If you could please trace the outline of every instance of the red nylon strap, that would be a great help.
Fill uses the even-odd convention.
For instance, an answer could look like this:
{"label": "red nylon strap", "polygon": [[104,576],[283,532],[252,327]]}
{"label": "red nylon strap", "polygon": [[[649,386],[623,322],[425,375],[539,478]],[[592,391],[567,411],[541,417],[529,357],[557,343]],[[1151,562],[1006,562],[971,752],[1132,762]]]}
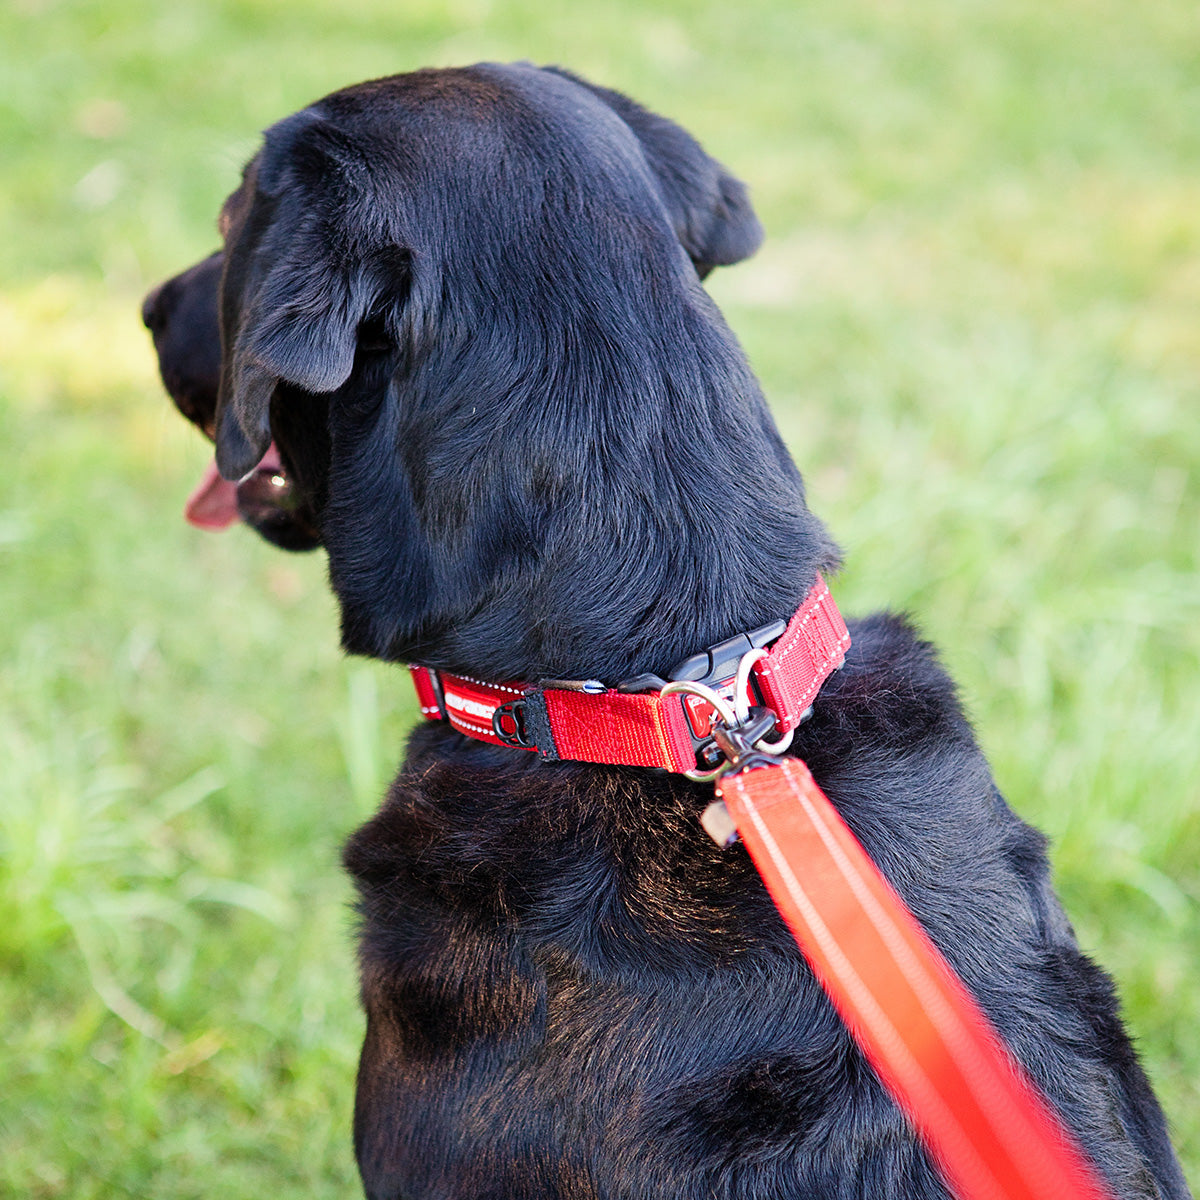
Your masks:
{"label": "red nylon strap", "polygon": [[[626,695],[612,690],[595,694],[548,688],[543,695],[554,743],[548,756],[579,761],[637,766],[660,767],[679,772],[694,768],[695,761],[680,695],[662,696],[657,693]],[[447,719],[454,728],[470,737],[500,745],[511,745],[495,735],[491,722],[496,707],[526,696],[528,691],[520,685],[485,684],[474,679],[439,672],[435,675],[443,691],[439,702],[434,672],[422,666],[409,666],[424,717],[431,720]]]}
{"label": "red nylon strap", "polygon": [[786,759],[775,765],[724,777],[716,787],[775,902],[822,985],[889,1092],[909,1116],[959,1200],[1111,1200],[1109,1192],[1038,1093],[1012,1061],[981,1010],[798,759]]}
{"label": "red nylon strap", "polygon": [[437,720],[441,719],[445,716],[431,672],[426,668],[418,666],[410,666],[410,671],[423,715],[426,719]]}
{"label": "red nylon strap", "polygon": [[[495,735],[491,722],[496,707],[538,693],[533,703],[544,703],[551,746],[536,746],[546,757],[664,769],[679,773],[697,766],[682,696],[649,692],[625,695],[614,690],[594,693],[555,688],[537,689],[521,683],[493,684],[412,665],[411,670],[424,717],[431,720],[446,719],[461,733],[496,744],[511,744]],[[824,581],[819,577],[783,633],[753,669],[764,701],[777,713],[781,733],[794,728],[830,673],[840,664],[850,643],[849,633]],[[711,719],[712,709],[701,700],[702,719]]]}
{"label": "red nylon strap", "polygon": [[766,705],[776,713],[779,732],[785,733],[796,727],[803,713],[812,703],[825,679],[842,661],[850,644],[850,635],[824,581],[820,577],[780,638],[773,645],[767,657],[755,665],[754,671]]}
{"label": "red nylon strap", "polygon": [[623,694],[611,690],[598,695],[547,688],[544,697],[557,754],[563,759],[647,767],[661,767],[676,773],[696,768],[696,760],[683,709],[683,697],[677,694],[663,696],[659,693]]}
{"label": "red nylon strap", "polygon": [[[492,715],[499,705],[524,697],[527,691],[521,684],[489,684],[467,677],[456,676],[413,665],[410,670],[424,717],[432,720],[447,719],[456,730],[469,736],[498,745],[508,744],[495,735],[492,725]],[[439,685],[441,690],[440,703],[437,690]]]}

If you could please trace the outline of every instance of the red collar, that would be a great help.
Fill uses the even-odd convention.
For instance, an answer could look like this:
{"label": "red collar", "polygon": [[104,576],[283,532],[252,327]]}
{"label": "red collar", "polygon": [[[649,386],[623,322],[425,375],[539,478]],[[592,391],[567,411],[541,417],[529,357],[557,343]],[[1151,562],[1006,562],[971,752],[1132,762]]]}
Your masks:
{"label": "red collar", "polygon": [[[658,676],[644,675],[610,688],[596,680],[495,684],[415,665],[411,669],[423,715],[430,720],[447,720],[456,730],[479,740],[537,751],[543,758],[662,768],[674,772],[706,771],[720,760],[710,733],[715,707],[694,691],[676,692]],[[739,663],[754,650],[761,651],[749,671],[749,702],[771,710],[777,733],[787,736],[800,723],[827,677],[841,665],[850,643],[849,633],[824,581],[819,577],[790,622],[779,621],[733,637],[683,661],[670,674],[673,681],[685,680],[707,686],[731,699]]]}

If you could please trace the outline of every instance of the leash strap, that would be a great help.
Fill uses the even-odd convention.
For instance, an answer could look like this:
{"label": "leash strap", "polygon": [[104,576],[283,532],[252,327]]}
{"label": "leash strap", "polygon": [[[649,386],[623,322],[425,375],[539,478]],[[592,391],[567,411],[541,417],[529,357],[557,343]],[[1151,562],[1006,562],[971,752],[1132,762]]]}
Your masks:
{"label": "leash strap", "polygon": [[722,777],[716,787],[772,897],[827,994],[889,1092],[907,1114],[959,1200],[1112,1200],[1109,1192],[1040,1095],[1005,1050],[980,1008],[799,760],[788,760]]}

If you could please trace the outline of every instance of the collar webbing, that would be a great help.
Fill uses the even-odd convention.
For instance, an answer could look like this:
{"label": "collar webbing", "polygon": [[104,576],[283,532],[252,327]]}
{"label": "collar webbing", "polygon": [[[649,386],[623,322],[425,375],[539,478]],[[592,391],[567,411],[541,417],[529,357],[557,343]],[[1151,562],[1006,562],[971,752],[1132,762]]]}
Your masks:
{"label": "collar webbing", "polygon": [[[544,758],[661,768],[678,773],[696,769],[698,753],[708,742],[714,709],[698,695],[662,694],[661,686],[632,692],[590,681],[496,684],[413,664],[410,668],[424,717],[448,722],[459,732],[483,741],[535,750]],[[751,671],[753,699],[775,712],[777,733],[786,734],[797,726],[827,677],[840,666],[850,643],[850,635],[824,581],[819,577],[802,604]],[[719,692],[732,686],[734,671],[722,678],[722,663],[713,665],[714,674],[700,679]],[[739,635],[747,650],[757,643],[751,635]],[[716,646],[706,653],[714,661]]]}

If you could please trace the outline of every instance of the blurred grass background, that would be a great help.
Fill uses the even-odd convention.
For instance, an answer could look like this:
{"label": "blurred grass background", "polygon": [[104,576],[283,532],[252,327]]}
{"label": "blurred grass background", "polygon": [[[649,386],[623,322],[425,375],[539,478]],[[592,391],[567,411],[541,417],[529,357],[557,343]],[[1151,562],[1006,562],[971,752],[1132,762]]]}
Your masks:
{"label": "blurred grass background", "polygon": [[264,126],[339,85],[422,65],[519,58],[562,63],[681,120],[750,184],[769,236],[756,260],[712,277],[711,288],[746,345],[809,484],[810,498],[848,553],[836,591],[846,611],[903,606],[945,650],[1010,803],[1053,836],[1057,881],[1084,944],[1113,972],[1193,1185],[1200,1182],[1200,586],[1197,573],[1200,434],[1200,13],[1193,0],[910,0],[745,0],[741,5],[621,0],[557,7],[521,0],[223,0],[9,0],[0,18],[0,842],[0,1194],[24,1197],[354,1196],[358,1189],[348,1130],[360,1027],[340,840],[374,808],[415,714],[404,674],[340,658],[321,557],[283,557],[243,529],[218,538],[186,527],[179,510],[207,452],[163,397],[137,309],[142,291],[215,247],[214,215]]}

